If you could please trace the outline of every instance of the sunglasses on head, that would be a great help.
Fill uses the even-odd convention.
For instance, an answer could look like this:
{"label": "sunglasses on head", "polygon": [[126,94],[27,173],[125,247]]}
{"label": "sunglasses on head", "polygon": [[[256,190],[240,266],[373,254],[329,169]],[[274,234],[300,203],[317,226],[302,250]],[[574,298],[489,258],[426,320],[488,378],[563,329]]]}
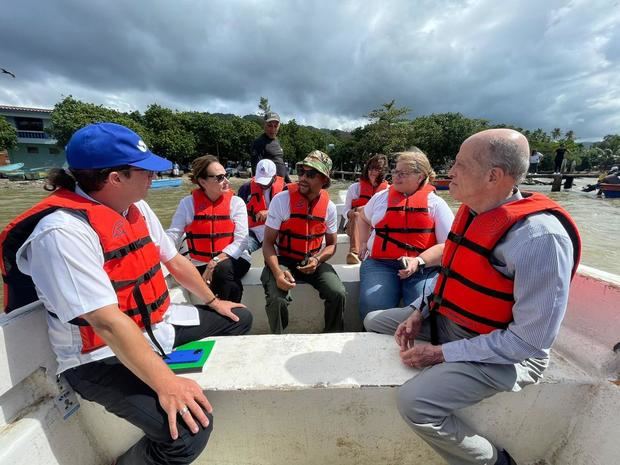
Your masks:
{"label": "sunglasses on head", "polygon": [[207,178],[215,178],[215,180],[219,183],[220,183],[227,179],[227,175],[225,174],[220,174],[216,175],[207,175]]}
{"label": "sunglasses on head", "polygon": [[297,171],[298,177],[301,178],[302,176],[306,176],[307,178],[312,179],[316,177],[319,173],[319,171],[315,169],[310,169],[298,168]]}

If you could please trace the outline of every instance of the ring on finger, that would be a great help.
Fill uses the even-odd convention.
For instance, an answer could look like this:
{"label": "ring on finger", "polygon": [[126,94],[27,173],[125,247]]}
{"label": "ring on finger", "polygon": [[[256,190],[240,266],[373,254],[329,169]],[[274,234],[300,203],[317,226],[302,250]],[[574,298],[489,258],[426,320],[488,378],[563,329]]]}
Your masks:
{"label": "ring on finger", "polygon": [[189,412],[189,408],[186,406],[185,406],[178,410],[179,415],[182,416]]}

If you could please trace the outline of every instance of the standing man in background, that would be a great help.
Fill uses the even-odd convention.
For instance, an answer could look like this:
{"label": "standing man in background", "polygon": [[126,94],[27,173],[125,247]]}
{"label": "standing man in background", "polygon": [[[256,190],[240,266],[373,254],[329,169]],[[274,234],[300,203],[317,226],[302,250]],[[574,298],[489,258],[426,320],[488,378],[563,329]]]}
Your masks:
{"label": "standing man in background", "polygon": [[263,159],[269,159],[273,161],[277,168],[277,175],[283,178],[287,184],[292,182],[288,174],[288,169],[284,163],[283,156],[283,151],[277,138],[277,134],[280,127],[280,118],[278,114],[274,112],[267,112],[264,116],[264,133],[254,141],[251,152],[252,175],[255,174],[258,162]]}

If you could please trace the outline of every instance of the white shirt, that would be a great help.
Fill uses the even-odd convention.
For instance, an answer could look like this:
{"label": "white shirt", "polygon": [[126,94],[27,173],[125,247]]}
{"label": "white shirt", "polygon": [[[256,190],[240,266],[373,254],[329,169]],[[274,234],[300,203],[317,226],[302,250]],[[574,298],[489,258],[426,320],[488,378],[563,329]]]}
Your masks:
{"label": "white shirt", "polygon": [[542,154],[538,152],[536,152],[530,156],[530,163],[539,163],[540,160],[542,156]]}
{"label": "white shirt", "polygon": [[[446,240],[454,219],[454,215],[452,211],[445,201],[433,192],[428,195],[428,202],[429,214],[435,223],[435,234],[437,243],[444,243]],[[367,250],[372,251],[375,235],[374,227],[384,218],[387,211],[389,188],[375,194],[364,207],[364,213],[367,219],[370,221],[373,228],[367,244]]]}
{"label": "white shirt", "polygon": [[[106,346],[85,354],[81,354],[82,344],[78,326],[69,324],[70,320],[108,305],[117,304],[118,300],[109,278],[103,269],[104,261],[103,251],[98,236],[83,216],[68,210],[61,209],[49,214],[38,223],[34,230],[16,254],[17,266],[24,273],[31,276],[35,284],[38,296],[48,311],[54,313],[58,318],[48,315],[48,332],[51,344],[57,358],[59,373],[76,366],[114,356],[112,350]],[[162,322],[152,326],[154,335],[166,353],[171,352],[176,331],[172,325],[196,325],[200,323],[197,310],[194,306],[171,304]],[[153,242],[159,249],[161,261],[165,263],[176,256],[177,252],[172,242],[165,233],[158,219],[146,202],[140,201],[135,204],[144,216]],[[77,187],[76,193],[95,201]],[[153,346],[148,334],[144,333],[146,339]]]}
{"label": "white shirt", "polygon": [[[290,218],[290,196],[289,191],[283,191],[274,196],[269,207],[268,216],[265,225],[276,230],[280,230],[281,224]],[[330,200],[327,207],[326,230],[326,234],[333,234],[337,232],[337,209],[334,203]]]}
{"label": "white shirt", "polygon": [[[265,225],[263,224],[250,228],[250,229],[255,235],[258,241],[262,243],[264,239],[264,229]],[[271,188],[263,190],[263,195],[267,209],[269,208],[271,201]]]}
{"label": "white shirt", "polygon": [[[247,251],[248,243],[248,223],[246,206],[242,199],[236,196],[232,196],[230,206],[230,215],[235,226],[233,242],[224,248],[223,252],[229,256],[236,259],[241,257],[251,263],[251,258]],[[184,239],[186,226],[193,222],[195,213],[192,194],[182,199],[172,219],[170,227],[165,231],[170,238],[178,248]],[[191,258],[192,263],[197,266],[207,264],[205,262]]]}
{"label": "white shirt", "polygon": [[[348,221],[348,213],[352,207],[352,202],[360,197],[360,182],[354,183],[348,188],[342,213],[345,225]],[[377,191],[376,194],[382,191]]]}

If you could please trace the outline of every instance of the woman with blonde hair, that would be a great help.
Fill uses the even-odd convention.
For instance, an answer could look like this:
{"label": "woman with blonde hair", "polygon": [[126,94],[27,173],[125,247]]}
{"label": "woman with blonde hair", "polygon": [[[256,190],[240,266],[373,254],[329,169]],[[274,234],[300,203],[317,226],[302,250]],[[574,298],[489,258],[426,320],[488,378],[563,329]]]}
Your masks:
{"label": "woman with blonde hair", "polygon": [[414,148],[409,151],[397,153],[396,165],[392,173],[392,186],[373,196],[360,213],[358,222],[361,247],[360,258],[364,259],[360,269],[360,314],[363,319],[370,311],[398,307],[402,299],[407,306],[425,291],[425,287],[432,288],[427,282],[437,275],[437,268],[425,268],[424,252],[435,244],[444,243],[450,230],[454,216],[446,202],[436,194],[431,182],[436,177],[427,157],[421,150]]}
{"label": "woman with blonde hair", "polygon": [[358,254],[359,250],[359,236],[357,230],[357,225],[359,213],[374,194],[383,190],[389,186],[385,180],[385,176],[388,165],[388,161],[386,156],[382,154],[376,154],[367,161],[362,172],[359,182],[352,184],[347,191],[344,207],[342,214],[347,226],[346,232],[350,239],[349,252],[346,260],[348,264],[355,264],[360,263]]}
{"label": "woman with blonde hair", "polygon": [[182,199],[172,219],[170,228],[166,231],[178,247],[185,236],[190,258],[214,293],[218,298],[240,303],[243,291],[241,279],[249,270],[251,259],[246,250],[248,243],[248,223],[246,207],[242,199],[234,195],[227,178],[225,169],[214,155],[206,155],[195,159],[192,164],[191,181],[198,186],[191,194]]}

